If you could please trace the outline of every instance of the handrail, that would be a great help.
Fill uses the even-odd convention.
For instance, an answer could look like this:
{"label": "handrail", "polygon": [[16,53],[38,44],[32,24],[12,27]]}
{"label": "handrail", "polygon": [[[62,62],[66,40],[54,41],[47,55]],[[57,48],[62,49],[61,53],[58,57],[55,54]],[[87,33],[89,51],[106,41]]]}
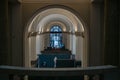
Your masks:
{"label": "handrail", "polygon": [[88,67],[82,68],[78,67],[77,69],[77,67],[69,68],[31,68],[21,67],[9,66],[1,65],[0,68],[0,74],[6,74],[10,75],[8,74],[24,75],[40,76],[74,76],[87,75],[102,74],[111,72],[115,72],[119,70],[118,69],[116,66],[109,65],[99,66]]}

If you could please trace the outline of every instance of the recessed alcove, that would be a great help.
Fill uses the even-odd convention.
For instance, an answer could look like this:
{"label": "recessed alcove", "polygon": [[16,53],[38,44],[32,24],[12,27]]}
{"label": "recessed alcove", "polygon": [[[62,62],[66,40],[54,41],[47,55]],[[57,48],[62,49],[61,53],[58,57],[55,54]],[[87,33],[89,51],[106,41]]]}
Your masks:
{"label": "recessed alcove", "polygon": [[[88,56],[87,58],[87,30],[85,30],[85,26],[86,27],[83,21],[80,17],[78,17],[76,12],[75,11],[71,11],[60,7],[51,7],[53,8],[48,8],[42,11],[40,11],[36,12],[29,22],[28,22],[25,34],[25,66],[27,66],[31,67],[31,61],[33,61],[37,60],[38,56],[38,55],[42,54],[41,51],[42,51],[46,48],[50,46],[50,37],[51,31],[50,33],[51,27],[55,26],[60,26],[61,30],[62,39],[61,40],[66,49],[71,52],[71,54],[75,56],[75,60],[81,61],[83,67],[87,66],[88,62],[87,61]],[[56,34],[52,34],[55,35],[59,34],[58,33]],[[60,47],[61,46],[57,45],[56,46]],[[56,40],[56,44],[58,43]],[[58,37],[59,39],[58,35],[56,38]],[[54,37],[56,36],[52,36]],[[55,42],[53,43],[55,44]]]}

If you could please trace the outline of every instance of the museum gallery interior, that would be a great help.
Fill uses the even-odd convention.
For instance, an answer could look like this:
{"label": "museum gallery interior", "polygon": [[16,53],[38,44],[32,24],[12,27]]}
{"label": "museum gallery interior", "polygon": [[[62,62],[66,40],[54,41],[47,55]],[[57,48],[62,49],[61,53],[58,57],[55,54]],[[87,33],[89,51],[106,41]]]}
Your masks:
{"label": "museum gallery interior", "polygon": [[0,20],[0,40],[1,44],[0,49],[0,80],[119,80],[120,68],[120,63],[119,40],[119,21],[120,17],[119,12],[119,3],[115,0],[5,0],[0,2],[1,8],[0,6],[1,11]]}

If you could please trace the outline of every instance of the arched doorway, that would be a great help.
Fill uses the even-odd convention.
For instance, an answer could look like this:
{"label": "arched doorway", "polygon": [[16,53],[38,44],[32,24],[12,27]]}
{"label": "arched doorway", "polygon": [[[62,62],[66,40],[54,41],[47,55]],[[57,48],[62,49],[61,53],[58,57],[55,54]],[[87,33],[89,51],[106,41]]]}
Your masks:
{"label": "arched doorway", "polygon": [[24,64],[25,62],[25,67],[31,67],[31,61],[37,59],[37,54],[42,54],[40,53],[44,48],[44,47],[48,46],[48,45],[50,42],[49,32],[50,32],[52,26],[57,25],[57,26],[59,25],[64,33],[62,36],[63,36],[63,42],[66,46],[67,49],[71,50],[72,54],[74,54],[76,60],[80,60],[82,63],[82,67],[86,67],[88,64],[87,59],[88,61],[87,53],[88,49],[87,40],[87,30],[84,28],[86,27],[83,21],[77,15],[72,12],[64,8],[58,7],[51,7],[53,8],[49,8],[42,10],[44,11],[40,11],[37,13],[33,15],[35,15],[29,22],[26,27],[27,27],[25,33],[25,53],[24,58],[25,56]]}

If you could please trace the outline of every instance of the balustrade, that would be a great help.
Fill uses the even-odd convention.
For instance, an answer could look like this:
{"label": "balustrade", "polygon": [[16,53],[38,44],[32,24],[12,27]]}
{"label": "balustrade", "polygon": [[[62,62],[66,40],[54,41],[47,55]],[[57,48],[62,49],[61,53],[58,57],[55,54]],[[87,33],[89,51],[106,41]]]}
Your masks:
{"label": "balustrade", "polygon": [[67,79],[72,80],[120,80],[119,73],[120,75],[120,71],[117,67],[109,65],[105,65],[107,66],[97,66],[82,68],[78,67],[70,68],[27,68],[23,67],[7,66],[0,66],[0,80],[47,80],[45,79],[50,80],[69,80]]}

